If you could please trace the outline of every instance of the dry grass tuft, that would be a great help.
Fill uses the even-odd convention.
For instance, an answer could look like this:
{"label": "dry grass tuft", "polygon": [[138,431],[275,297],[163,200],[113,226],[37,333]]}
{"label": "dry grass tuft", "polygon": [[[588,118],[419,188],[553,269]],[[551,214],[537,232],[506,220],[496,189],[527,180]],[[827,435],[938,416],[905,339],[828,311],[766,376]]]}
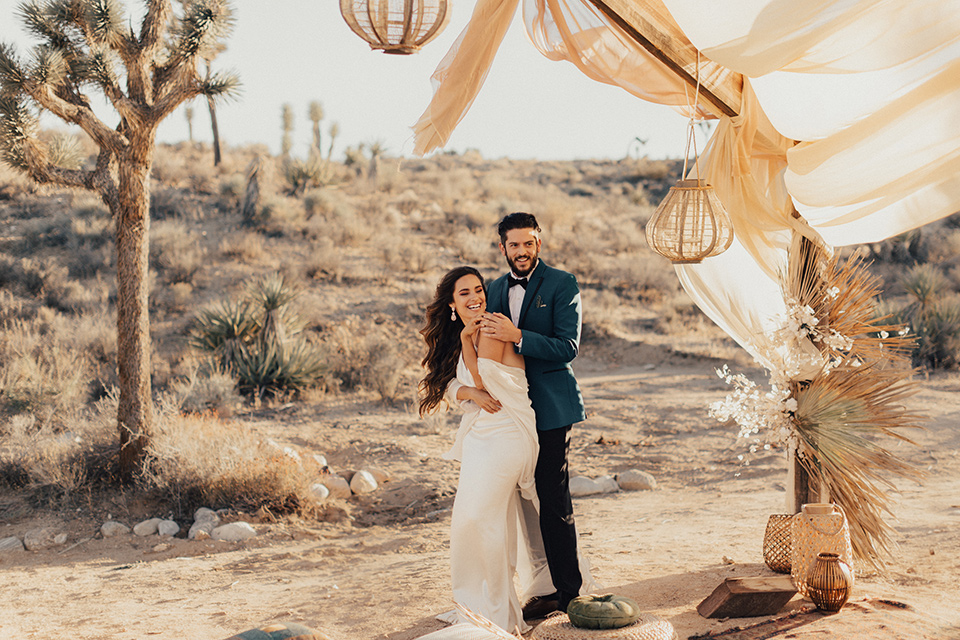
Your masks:
{"label": "dry grass tuft", "polygon": [[316,476],[298,461],[260,439],[244,426],[217,418],[209,414],[182,415],[170,406],[160,408],[155,426],[155,433],[147,450],[140,482],[145,489],[157,492],[174,506],[178,513],[186,515],[202,505],[213,508],[229,507],[252,512],[262,508],[276,514],[308,514],[316,508],[308,488]]}

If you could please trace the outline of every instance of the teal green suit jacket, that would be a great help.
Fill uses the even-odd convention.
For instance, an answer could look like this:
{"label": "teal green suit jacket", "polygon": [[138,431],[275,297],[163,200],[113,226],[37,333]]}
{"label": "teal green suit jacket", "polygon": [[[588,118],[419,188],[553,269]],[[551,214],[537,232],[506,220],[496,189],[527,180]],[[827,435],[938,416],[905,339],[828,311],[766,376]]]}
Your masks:
{"label": "teal green suit jacket", "polygon": [[[518,326],[523,336],[519,353],[524,356],[530,398],[536,415],[538,430],[548,430],[564,427],[585,419],[584,405],[581,391],[573,373],[571,363],[578,354],[582,322],[581,298],[576,278],[572,274],[550,267],[541,260],[530,276],[523,300]],[[510,317],[508,295],[507,274],[490,283],[487,296],[487,310]]]}

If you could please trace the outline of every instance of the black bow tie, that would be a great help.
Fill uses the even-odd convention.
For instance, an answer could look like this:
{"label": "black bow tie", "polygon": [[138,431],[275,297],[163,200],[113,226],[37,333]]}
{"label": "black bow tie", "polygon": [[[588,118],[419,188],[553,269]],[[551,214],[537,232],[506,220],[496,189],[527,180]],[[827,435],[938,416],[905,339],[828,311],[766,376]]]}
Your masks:
{"label": "black bow tie", "polygon": [[529,281],[525,278],[516,278],[509,274],[508,275],[508,280],[510,289],[511,288],[516,285],[518,285],[525,289]]}

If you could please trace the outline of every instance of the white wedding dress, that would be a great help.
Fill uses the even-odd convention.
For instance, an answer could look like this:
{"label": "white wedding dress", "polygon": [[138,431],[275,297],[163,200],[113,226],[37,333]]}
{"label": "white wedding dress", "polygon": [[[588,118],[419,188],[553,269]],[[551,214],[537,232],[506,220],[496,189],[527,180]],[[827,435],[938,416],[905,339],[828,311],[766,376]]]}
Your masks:
{"label": "white wedding dress", "polygon": [[[534,476],[539,448],[535,414],[529,399],[525,370],[478,357],[478,371],[488,392],[501,403],[502,409],[494,415],[483,411],[473,402],[459,403],[464,413],[453,447],[442,457],[461,461],[459,481],[452,514],[450,552],[452,585],[455,602],[511,633],[531,629],[522,619],[521,600],[556,592],[543,549]],[[592,578],[589,562],[578,552],[582,581],[581,594],[594,592],[600,587]],[[457,381],[464,386],[476,386],[461,356],[457,369]],[[467,621],[455,609],[436,616],[440,620],[454,624]],[[514,585],[515,574],[518,579],[520,598]]]}
{"label": "white wedding dress", "polygon": [[[443,458],[461,460],[459,482],[452,515],[450,551],[453,594],[456,602],[509,632],[529,629],[523,621],[520,601],[514,585],[514,576],[520,563],[521,568],[521,588],[528,592],[536,573],[546,586],[545,594],[553,587],[544,561],[532,563],[525,532],[521,524],[523,506],[535,516],[537,503],[534,475],[539,447],[536,431],[536,420],[527,392],[527,383],[523,369],[479,358],[478,369],[486,390],[501,403],[502,409],[494,414],[487,413],[471,402],[462,404],[465,412],[453,446]],[[461,356],[457,370],[457,379],[463,385],[476,386]],[[455,611],[439,617],[448,622],[461,622]],[[535,535],[539,539],[539,527],[534,523]]]}

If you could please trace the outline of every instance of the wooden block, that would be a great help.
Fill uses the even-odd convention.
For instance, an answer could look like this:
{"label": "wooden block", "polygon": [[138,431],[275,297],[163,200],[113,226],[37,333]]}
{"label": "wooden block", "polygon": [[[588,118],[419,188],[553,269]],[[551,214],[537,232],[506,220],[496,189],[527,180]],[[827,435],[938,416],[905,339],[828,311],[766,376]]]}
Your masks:
{"label": "wooden block", "polygon": [[789,576],[759,576],[761,577],[728,578],[714,590],[714,592],[700,603],[697,608],[698,613],[705,618],[753,617],[776,614],[797,592]]}

